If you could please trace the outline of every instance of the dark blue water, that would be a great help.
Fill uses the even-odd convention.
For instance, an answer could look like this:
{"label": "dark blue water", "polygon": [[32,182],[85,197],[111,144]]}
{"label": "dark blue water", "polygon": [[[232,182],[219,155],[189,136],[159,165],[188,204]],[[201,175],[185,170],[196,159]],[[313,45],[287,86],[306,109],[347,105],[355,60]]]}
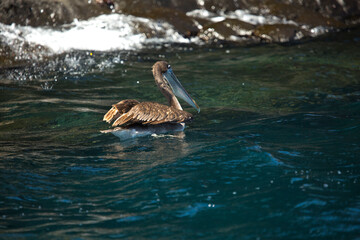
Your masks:
{"label": "dark blue water", "polygon": [[[91,56],[81,52],[62,56],[36,67],[6,71],[0,77],[0,238],[9,239],[360,239],[360,161],[360,58],[359,31],[354,31],[294,45],[272,45],[219,49],[182,49],[136,53],[95,53]],[[108,125],[100,120],[112,103],[128,98],[165,102],[152,79],[151,66],[158,59],[168,59],[179,79],[201,107],[201,112],[183,132],[150,136],[124,141],[110,134],[101,134],[100,130],[108,129]],[[188,111],[194,111],[184,104]]]}

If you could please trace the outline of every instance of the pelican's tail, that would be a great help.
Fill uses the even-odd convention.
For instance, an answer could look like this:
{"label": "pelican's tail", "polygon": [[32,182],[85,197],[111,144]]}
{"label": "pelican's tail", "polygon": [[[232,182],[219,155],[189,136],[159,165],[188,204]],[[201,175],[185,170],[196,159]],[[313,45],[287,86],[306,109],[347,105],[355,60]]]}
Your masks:
{"label": "pelican's tail", "polygon": [[116,107],[113,106],[104,116],[103,119],[103,121],[107,121],[105,122],[109,123],[114,119],[118,118],[120,115],[120,114]]}
{"label": "pelican's tail", "polygon": [[116,104],[112,105],[112,108],[104,115],[103,120],[109,123],[117,119],[123,114],[129,111],[131,108],[139,103],[137,100],[131,99],[127,99],[121,101]]}

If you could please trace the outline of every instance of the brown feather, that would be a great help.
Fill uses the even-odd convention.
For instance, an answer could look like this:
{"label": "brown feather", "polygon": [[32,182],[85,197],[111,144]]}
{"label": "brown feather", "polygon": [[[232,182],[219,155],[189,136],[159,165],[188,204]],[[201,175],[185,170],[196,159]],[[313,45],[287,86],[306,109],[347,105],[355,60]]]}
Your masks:
{"label": "brown feather", "polygon": [[112,125],[113,127],[116,126],[125,125],[123,124],[127,123],[130,119],[131,121],[132,115],[128,113],[126,113],[122,115],[117,119],[115,121]]}
{"label": "brown feather", "polygon": [[141,124],[145,125],[149,124],[153,125],[165,123],[179,123],[187,121],[192,119],[192,115],[190,113],[161,104],[153,102],[143,102],[135,105],[127,112],[122,114],[116,119],[112,125],[113,127],[118,126],[125,125],[125,126],[133,124]]}
{"label": "brown feather", "polygon": [[127,100],[123,100],[118,103],[112,106],[116,107],[116,108],[120,113],[124,113],[128,112],[131,108],[140,103],[139,101],[132,99],[125,99]]}

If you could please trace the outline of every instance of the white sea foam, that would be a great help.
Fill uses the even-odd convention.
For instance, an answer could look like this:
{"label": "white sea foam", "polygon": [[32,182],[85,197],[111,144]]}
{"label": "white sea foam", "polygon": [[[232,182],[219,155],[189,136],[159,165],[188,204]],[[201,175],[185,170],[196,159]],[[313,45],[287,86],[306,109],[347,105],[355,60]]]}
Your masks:
{"label": "white sea foam", "polygon": [[228,14],[229,18],[235,18],[245,22],[247,22],[254,25],[273,24],[279,24],[279,23],[283,24],[287,24],[298,25],[294,21],[281,18],[271,15],[266,15],[262,16],[254,15],[247,12],[249,11],[243,10],[237,10]]}
{"label": "white sea foam", "polygon": [[[33,46],[43,46],[49,50],[48,54],[57,54],[74,50],[112,51],[113,50],[134,50],[143,48],[146,44],[159,44],[167,42],[172,43],[190,43],[190,40],[183,37],[168,23],[151,20],[144,18],[120,14],[112,14],[108,15],[102,15],[88,20],[80,21],[75,20],[72,24],[64,25],[58,29],[43,27],[20,26],[15,24],[9,25],[0,24],[0,40],[6,43],[11,47],[19,49],[25,44],[29,44]],[[145,29],[146,33],[152,35],[148,38],[145,33],[140,29]]]}
{"label": "white sea foam", "polygon": [[277,16],[268,15],[264,16],[251,14],[247,11],[238,9],[238,10],[232,12],[215,14],[204,9],[197,9],[186,13],[187,16],[200,18],[207,19],[213,22],[217,22],[225,20],[226,18],[233,19],[237,19],[254,25],[273,24],[281,23],[285,24],[289,24],[298,25],[293,21],[284,19],[276,17]]}

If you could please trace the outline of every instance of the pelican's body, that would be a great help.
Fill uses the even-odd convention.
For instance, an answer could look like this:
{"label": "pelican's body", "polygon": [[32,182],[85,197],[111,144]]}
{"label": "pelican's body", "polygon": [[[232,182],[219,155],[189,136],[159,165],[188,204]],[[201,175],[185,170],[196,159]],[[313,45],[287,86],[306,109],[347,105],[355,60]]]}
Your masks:
{"label": "pelican's body", "polygon": [[168,128],[173,128],[179,131],[184,129],[184,123],[190,121],[193,117],[191,113],[184,111],[175,95],[180,97],[199,111],[201,110],[196,103],[185,90],[172,71],[172,70],[169,64],[163,61],[158,61],[153,66],[152,70],[155,81],[161,92],[167,99],[169,103],[169,106],[153,102],[142,102],[132,99],[123,100],[113,105],[111,109],[105,114],[103,120],[109,123],[113,122],[111,126],[116,127],[139,129],[143,129],[146,128],[146,130],[157,128],[157,129]]}

